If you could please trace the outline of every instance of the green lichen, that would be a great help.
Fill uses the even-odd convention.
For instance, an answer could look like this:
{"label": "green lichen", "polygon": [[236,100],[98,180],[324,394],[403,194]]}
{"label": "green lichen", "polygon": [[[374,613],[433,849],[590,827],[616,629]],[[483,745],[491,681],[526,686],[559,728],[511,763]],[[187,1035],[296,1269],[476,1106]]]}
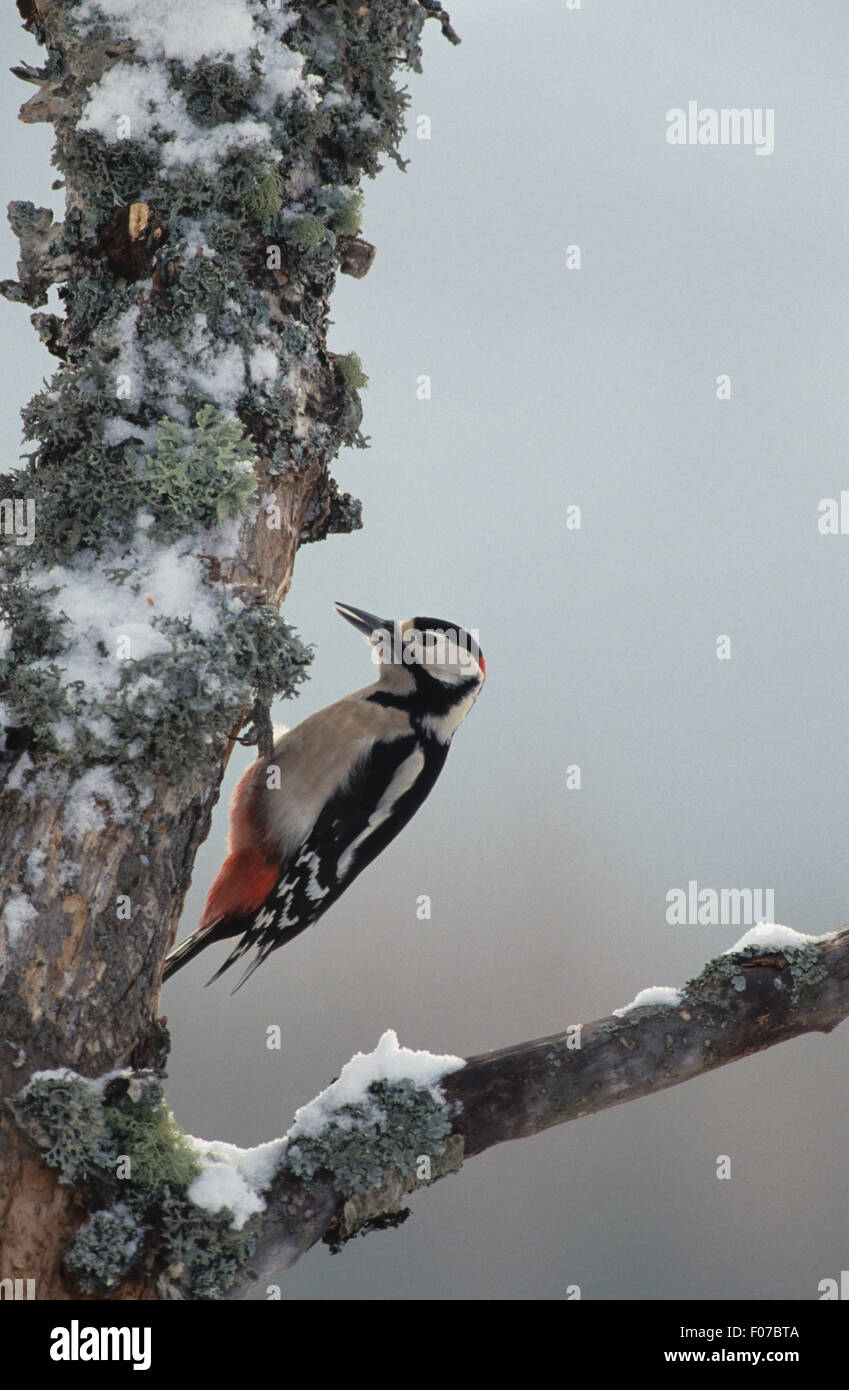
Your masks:
{"label": "green lichen", "polygon": [[354,499],[348,494],[341,494],[337,493],[332,497],[330,512],[326,522],[327,534],[338,532],[347,533],[361,528],[363,524],[362,517],[362,504],[358,499]]}
{"label": "green lichen", "polygon": [[355,236],[360,232],[363,209],[363,195],[361,190],[353,190],[348,186],[331,184],[317,187],[306,194],[307,202],[324,224],[332,229],[336,236]]}
{"label": "green lichen", "polygon": [[285,226],[284,234],[289,242],[301,253],[315,250],[327,239],[328,231],[321,219],[311,213],[294,219]]}
{"label": "green lichen", "polygon": [[317,1135],[304,1135],[294,1140],[287,1151],[286,1164],[300,1178],[308,1182],[320,1173],[329,1173],[336,1191],[346,1195],[362,1193],[379,1185],[385,1171],[411,1173],[422,1155],[441,1156],[453,1126],[448,1107],[410,1079],[396,1082],[375,1081],[368,1088],[375,1105],[345,1105]]}
{"label": "green lichen", "polygon": [[225,62],[212,62],[203,57],[198,63],[190,67],[182,62],[175,62],[172,72],[185,97],[187,107],[193,120],[201,126],[212,128],[223,122],[237,122],[251,115],[251,103],[260,86],[258,73],[245,76]]}
{"label": "green lichen", "polygon": [[283,203],[279,178],[275,169],[271,168],[266,170],[257,181],[253,190],[248,193],[246,199],[246,209],[259,223],[266,224],[281,210]]}
{"label": "green lichen", "polygon": [[348,390],[358,390],[364,388],[368,382],[368,378],[363,371],[361,359],[357,353],[352,352],[335,358],[336,366]]}
{"label": "green lichen", "polygon": [[808,991],[817,989],[828,976],[828,969],[824,963],[821,949],[811,942],[798,947],[781,949],[789,965],[793,983],[792,994],[794,1002],[801,1002]]}
{"label": "green lichen", "polygon": [[23,411],[25,439],[39,441],[21,471],[0,477],[1,495],[32,497],[35,501],[37,525],[34,544],[26,547],[4,546],[3,563],[19,569],[65,563],[75,553],[84,548],[102,549],[104,545],[119,546],[130,542],[141,500],[135,464],[130,453],[103,446],[103,405],[114,393],[114,384],[103,360],[68,368],[62,376],[59,394],[50,389],[38,393]]}
{"label": "green lichen", "polygon": [[128,1095],[108,1107],[105,1112],[108,1128],[121,1155],[129,1158],[129,1179],[148,1189],[158,1189],[165,1186],[181,1188],[188,1186],[201,1171],[201,1165],[164,1101],[152,1106],[141,1099],[135,1101]]}
{"label": "green lichen", "polygon": [[[744,963],[756,961],[765,956],[783,958],[790,973],[790,1006],[796,1007],[803,1003],[807,991],[816,989],[827,976],[827,969],[823,963],[821,949],[814,943],[803,943],[799,945],[766,946],[754,943],[728,955],[724,955],[709,962],[697,977],[687,982],[685,989],[692,998],[707,1004],[721,1004],[726,997],[729,987],[740,993],[746,992],[747,984],[746,972],[742,967]],[[776,985],[781,986],[781,978],[776,975]]]}
{"label": "green lichen", "polygon": [[[259,689],[292,696],[306,675],[313,656],[272,604],[246,608],[229,606],[226,595],[219,595],[220,618],[217,630],[208,636],[194,629],[191,619],[161,619],[158,628],[169,641],[169,650],[122,662],[118,682],[100,689],[66,684],[62,677],[61,631],[48,623],[38,606],[44,596],[30,594],[26,621],[13,626],[12,642],[0,663],[0,680],[5,697],[42,748],[60,750],[55,738],[57,720],[77,718],[77,746],[84,761],[108,760],[131,788],[161,774],[172,775],[174,767],[196,766],[224,750],[228,733],[244,706],[248,689]],[[0,596],[0,618],[27,607],[26,589],[16,585]],[[33,654],[51,658],[45,667],[31,665]],[[104,672],[114,663],[114,654],[103,652]]]}
{"label": "green lichen", "polygon": [[342,206],[332,216],[332,228],[338,235],[349,236],[356,236],[361,229],[363,202],[363,194],[359,191],[344,201]]}
{"label": "green lichen", "polygon": [[156,436],[155,449],[148,463],[150,494],[156,513],[165,523],[182,530],[190,519],[202,526],[217,524],[219,530],[228,519],[248,514],[256,495],[257,483],[253,468],[256,452],[239,423],[226,420],[214,406],[207,404],[197,414],[193,429],[189,430],[172,420],[162,419]]}

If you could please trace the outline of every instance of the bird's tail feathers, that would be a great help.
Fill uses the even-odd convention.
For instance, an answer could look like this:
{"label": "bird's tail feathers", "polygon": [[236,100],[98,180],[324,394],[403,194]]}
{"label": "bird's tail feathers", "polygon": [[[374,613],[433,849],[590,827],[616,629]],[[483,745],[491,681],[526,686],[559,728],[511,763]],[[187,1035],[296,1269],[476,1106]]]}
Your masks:
{"label": "bird's tail feathers", "polygon": [[[206,982],[207,986],[215,982],[237,961],[244,956],[254,943],[252,939],[247,941],[242,939],[233,949],[210,979]],[[230,993],[234,993],[245,981],[255,967],[254,963]]]}
{"label": "bird's tail feathers", "polygon": [[[212,942],[235,935],[247,925],[251,914],[260,908],[277,880],[280,867],[259,850],[244,848],[228,854],[209,892],[199,927],[167,956],[163,972],[163,982]],[[208,983],[212,983],[242,952],[238,946],[221,968]]]}
{"label": "bird's tail feathers", "polygon": [[180,968],[191,960],[202,951],[215,935],[211,927],[201,927],[194,932],[170,952],[166,958],[162,975],[163,984]]}

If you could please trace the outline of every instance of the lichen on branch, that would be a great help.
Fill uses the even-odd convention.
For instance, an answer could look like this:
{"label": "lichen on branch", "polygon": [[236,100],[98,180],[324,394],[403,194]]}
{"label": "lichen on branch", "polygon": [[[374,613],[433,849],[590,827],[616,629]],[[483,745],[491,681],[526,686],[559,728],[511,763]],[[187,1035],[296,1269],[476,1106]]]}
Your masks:
{"label": "lichen on branch", "polygon": [[426,1184],[459,1164],[460,1153],[446,1157],[453,1116],[439,1085],[444,1076],[464,1066],[461,1059],[404,1049],[389,1030],[370,1054],[359,1053],[344,1066],[338,1079],[298,1112],[288,1135],[247,1150],[182,1134],[164,1102],[160,1080],[153,1073],[122,1070],[91,1081],[66,1068],[35,1074],[13,1104],[20,1126],[40,1148],[47,1164],[59,1172],[59,1181],[85,1193],[90,1212],[64,1256],[64,1265],[86,1292],[111,1295],[129,1275],[155,1280],[162,1297],[220,1298],[256,1249],[267,1205],[280,1183],[295,1183],[301,1197],[296,1209],[303,1210],[330,1179],[339,1209],[336,1240],[347,1238],[369,1221],[368,1195],[385,1183]]}
{"label": "lichen on branch", "polygon": [[257,1228],[257,1219],[235,1224],[229,1211],[219,1215],[202,1211],[189,1195],[192,1185],[202,1174],[203,1164],[176,1125],[163,1099],[160,1080],[150,1074],[121,1072],[92,1081],[67,1070],[35,1074],[14,1106],[21,1126],[43,1150],[45,1163],[58,1170],[60,1181],[85,1192],[91,1210],[64,1256],[65,1266],[86,1293],[111,1294],[132,1271],[155,1270],[164,1297],[179,1280],[186,1296],[213,1298],[221,1295],[252,1251]]}

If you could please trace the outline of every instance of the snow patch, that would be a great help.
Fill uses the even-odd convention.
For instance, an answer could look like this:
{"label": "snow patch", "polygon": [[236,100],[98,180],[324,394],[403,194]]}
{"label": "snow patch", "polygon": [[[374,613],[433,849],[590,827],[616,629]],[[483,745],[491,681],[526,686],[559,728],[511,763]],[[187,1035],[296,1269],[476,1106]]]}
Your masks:
{"label": "snow patch", "polygon": [[37,911],[26,895],[14,889],[13,894],[6,903],[3,913],[4,924],[6,929],[9,946],[14,949],[19,943],[23,935],[37,916]]}
{"label": "snow patch", "polygon": [[145,453],[151,453],[155,450],[157,430],[153,426],[145,427],[119,416],[108,417],[105,423],[103,433],[103,442],[106,447],[111,447],[123,444],[130,440],[140,443]]}
{"label": "snow patch", "polygon": [[195,1204],[212,1213],[228,1208],[232,1215],[232,1226],[239,1231],[251,1216],[265,1210],[265,1202],[260,1194],[272,1181],[286,1148],[285,1140],[274,1140],[247,1150],[219,1141],[206,1141],[187,1135],[187,1141],[203,1165],[203,1171],[188,1188],[188,1196]]}
{"label": "snow patch", "polygon": [[250,371],[253,382],[257,384],[267,384],[274,380],[279,372],[279,363],[277,354],[272,348],[259,345],[255,348],[250,357]]}
{"label": "snow patch", "polygon": [[346,1118],[337,1114],[343,1107],[358,1105],[368,1108],[375,1103],[367,1088],[378,1079],[393,1082],[410,1080],[419,1088],[428,1090],[435,1100],[442,1103],[445,1098],[438,1084],[443,1077],[466,1066],[464,1059],[449,1055],[436,1055],[400,1047],[395,1030],[386,1030],[371,1054],[357,1053],[346,1063],[337,1079],[314,1099],[296,1112],[293,1125],[286,1136],[290,1141],[304,1135],[316,1135],[332,1120],[344,1124]]}
{"label": "snow patch", "polygon": [[83,23],[93,23],[105,16],[118,36],[131,39],[143,64],[120,62],[106,72],[92,90],[78,128],[97,131],[108,144],[123,138],[151,140],[157,127],[167,137],[161,149],[164,164],[216,165],[234,148],[248,144],[266,144],[268,159],[280,160],[280,152],[274,149],[272,129],[263,121],[222,122],[211,129],[195,124],[182,94],[170,81],[166,63],[177,60],[190,67],[204,60],[230,62],[244,79],[251,77],[257,65],[262,80],[253,102],[259,116],[271,116],[278,101],[288,102],[297,95],[312,110],[319,104],[322,78],[304,73],[305,57],[283,43],[284,36],[300,16],[287,5],[255,14],[244,0],[204,0],[201,23],[195,9],[175,5],[172,0],[85,0],[78,13]]}
{"label": "snow patch", "polygon": [[130,795],[115,779],[107,765],[99,765],[87,770],[72,786],[66,801],[63,817],[63,828],[66,834],[80,838],[90,832],[101,833],[106,827],[106,817],[99,802],[106,802],[112,820],[119,824],[125,823],[129,817],[131,806]]}
{"label": "snow patch", "polygon": [[29,779],[29,775],[35,771],[35,767],[28,753],[24,751],[4,783],[6,790],[22,790],[23,783]]}
{"label": "snow patch", "polygon": [[[202,394],[214,400],[224,415],[235,418],[235,405],[245,389],[245,356],[241,347],[211,330],[205,314],[197,313],[194,317],[191,334],[179,351],[169,341],[154,339],[146,345],[149,358],[161,372],[166,381],[180,381],[193,386]],[[179,419],[185,418],[185,410],[167,395],[163,403],[169,407],[168,413]],[[232,301],[228,301],[227,308],[235,312],[239,307]]]}
{"label": "snow patch", "polygon": [[97,131],[107,143],[115,143],[124,137],[138,140],[153,139],[156,128],[171,130],[192,124],[182,97],[169,84],[167,73],[162,69],[124,62],[119,62],[109,69],[94,87],[78,124],[78,129]]}
{"label": "snow patch", "polygon": [[657,1006],[676,1007],[682,1003],[682,994],[677,988],[666,986],[652,986],[644,989],[639,992],[632,1002],[621,1008],[613,1010],[613,1016],[621,1017],[633,1010],[643,1006]]}
{"label": "snow patch", "polygon": [[277,161],[282,155],[272,147],[272,131],[266,123],[247,118],[237,122],[223,122],[212,128],[201,127],[193,120],[180,91],[170,83],[167,72],[161,68],[121,62],[109,69],[94,88],[81,116],[78,129],[97,132],[107,144],[114,144],[126,138],[152,144],[160,136],[163,162],[171,166],[188,163],[198,166],[219,164],[233,148],[248,145],[267,144],[267,158]]}
{"label": "snow patch", "polygon": [[[29,583],[39,591],[58,590],[45,596],[45,610],[56,619],[66,619],[65,634],[70,644],[65,652],[49,660],[64,672],[64,683],[79,681],[88,699],[100,701],[118,687],[127,664],[171,652],[171,642],[156,624],[167,618],[189,620],[193,629],[205,638],[215,633],[220,619],[220,596],[205,583],[203,563],[191,552],[198,545],[197,537],[186,537],[167,545],[148,534],[150,518],[141,514],[131,549],[100,557],[90,552],[77,556],[66,566],[56,566],[34,573]],[[53,732],[62,747],[73,747],[74,727],[67,721],[57,721]],[[18,784],[29,769],[21,759],[13,774]],[[102,738],[109,733],[107,729],[94,720],[91,731]],[[128,572],[121,583],[106,572],[111,568]],[[140,674],[149,689],[150,677]]]}
{"label": "snow patch", "polygon": [[752,946],[765,950],[799,947],[812,943],[828,939],[834,933],[827,933],[821,937],[800,933],[784,925],[771,923],[760,923],[751,928],[730,948],[722,954],[731,955]]}
{"label": "snow patch", "polygon": [[25,880],[35,888],[39,887],[45,876],[44,863],[46,856],[45,850],[39,848],[35,848],[29,853],[26,863]]}
{"label": "snow patch", "polygon": [[[204,57],[212,59],[238,55],[246,57],[255,37],[252,14],[244,0],[204,0],[202,18],[194,8],[175,5],[172,0],[85,0],[78,13],[83,21],[92,21],[104,16],[135,41],[140,55],[150,60],[178,59],[188,64],[195,64]],[[298,16],[293,16],[288,27]]]}
{"label": "snow patch", "polygon": [[180,243],[185,243],[186,253],[196,256],[201,253],[204,259],[214,259],[218,253],[207,243],[205,230],[196,219],[184,218],[178,224],[179,231],[178,235]]}

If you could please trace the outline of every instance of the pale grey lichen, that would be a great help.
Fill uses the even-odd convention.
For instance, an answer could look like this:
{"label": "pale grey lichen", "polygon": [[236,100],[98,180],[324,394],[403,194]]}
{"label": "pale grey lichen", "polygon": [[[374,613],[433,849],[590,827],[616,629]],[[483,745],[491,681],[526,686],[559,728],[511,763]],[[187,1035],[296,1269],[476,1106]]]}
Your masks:
{"label": "pale grey lichen", "polygon": [[89,1081],[66,1068],[60,1072],[35,1074],[15,1104],[15,1110],[22,1125],[43,1150],[44,1162],[59,1170],[59,1182],[71,1185],[82,1184],[108,1166],[115,1156],[100,1099]]}
{"label": "pale grey lichen", "polygon": [[98,1211],[78,1230],[71,1246],[66,1253],[64,1263],[84,1291],[92,1293],[106,1293],[119,1284],[131,1269],[144,1232],[135,1215],[125,1203],[117,1203],[111,1209]]}
{"label": "pale grey lichen", "polygon": [[436,1099],[429,1089],[416,1086],[412,1080],[392,1081],[379,1080],[372,1083],[367,1089],[375,1104],[344,1106],[318,1134],[300,1136],[291,1143],[286,1155],[287,1166],[298,1177],[310,1182],[318,1173],[329,1173],[335,1189],[342,1194],[361,1193],[379,1185],[385,1172],[394,1171],[406,1174],[413,1171],[421,1154],[442,1156],[453,1126],[448,1106]]}
{"label": "pale grey lichen", "polygon": [[150,487],[150,501],[167,528],[169,517],[176,524],[189,513],[203,526],[217,525],[219,530],[227,520],[248,514],[257,491],[257,481],[253,468],[256,453],[240,424],[226,419],[208,403],[199,409],[193,426],[187,427],[167,418],[160,421],[152,454],[148,456],[147,480]]}
{"label": "pale grey lichen", "polygon": [[[779,957],[785,961],[790,974],[790,1006],[798,1005],[806,990],[816,988],[827,977],[828,971],[822,960],[821,948],[815,943],[807,942],[799,945],[790,944],[772,945],[754,943],[711,960],[697,976],[686,983],[685,990],[690,997],[702,1003],[715,1004],[721,1001],[729,985],[737,992],[742,993],[747,989],[746,971],[742,968],[745,962],[754,962],[764,957]],[[777,977],[776,984],[782,983]]]}
{"label": "pale grey lichen", "polygon": [[231,1224],[229,1214],[213,1214],[203,1211],[182,1197],[168,1195],[162,1202],[157,1213],[168,1269],[175,1271],[182,1286],[190,1288],[195,1297],[209,1299],[220,1298],[232,1284],[239,1270],[254,1252],[260,1225],[259,1215],[251,1216],[238,1231]]}

